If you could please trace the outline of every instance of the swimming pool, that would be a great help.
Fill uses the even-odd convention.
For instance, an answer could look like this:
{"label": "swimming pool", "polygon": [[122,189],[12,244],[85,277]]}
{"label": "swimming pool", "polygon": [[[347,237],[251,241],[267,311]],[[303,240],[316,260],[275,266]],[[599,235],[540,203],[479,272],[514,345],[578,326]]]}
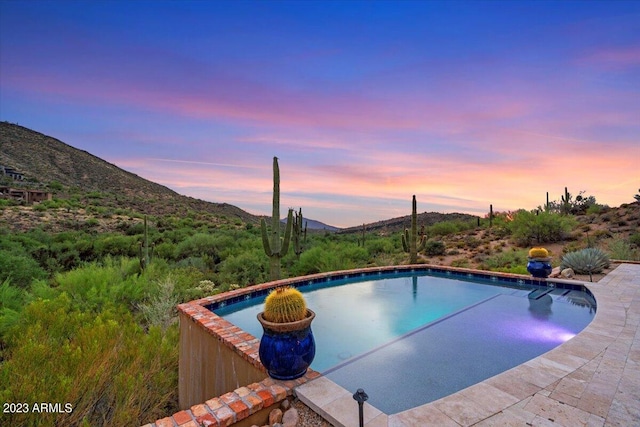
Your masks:
{"label": "swimming pool", "polygon": [[[395,413],[438,399],[531,359],[561,344],[583,329],[595,316],[595,302],[588,293],[578,287],[542,287],[545,281],[516,279],[508,280],[494,276],[425,269],[413,272],[405,271],[387,273],[354,275],[338,279],[312,281],[298,284],[317,316],[312,326],[317,344],[316,358],[311,367],[348,390],[364,388],[370,396],[369,402],[386,413]],[[246,295],[234,301],[222,301],[209,307],[213,312],[258,338],[263,334],[255,315],[263,308],[264,290],[262,294]]]}

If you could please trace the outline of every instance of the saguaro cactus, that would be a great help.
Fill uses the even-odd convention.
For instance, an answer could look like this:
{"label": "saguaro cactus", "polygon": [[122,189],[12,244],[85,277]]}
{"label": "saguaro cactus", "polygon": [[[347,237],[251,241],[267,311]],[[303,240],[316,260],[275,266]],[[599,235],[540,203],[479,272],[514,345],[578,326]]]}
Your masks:
{"label": "saguaro cactus", "polygon": [[269,233],[267,231],[266,221],[263,217],[261,223],[261,229],[263,245],[266,254],[270,259],[270,274],[271,280],[276,280],[280,279],[280,264],[281,258],[287,254],[291,238],[291,234],[293,219],[293,210],[289,208],[284,237],[281,241],[280,232],[280,222],[279,217],[280,213],[280,181],[277,157],[273,157],[273,197],[272,208],[271,229]]}
{"label": "saguaro cactus", "polygon": [[549,212],[550,211],[549,196],[549,192],[546,192],[546,199],[545,208],[545,212]]}
{"label": "saguaro cactus", "polygon": [[493,219],[494,215],[493,212],[493,208],[492,204],[490,204],[489,221],[489,228],[493,227],[492,226]]}
{"label": "saguaro cactus", "polygon": [[426,241],[425,235],[422,235],[419,242],[417,236],[417,204],[415,195],[413,195],[412,203],[411,232],[407,229],[405,229],[402,235],[402,243],[404,251],[410,253],[410,264],[417,264],[417,252],[424,249]]}
{"label": "saguaro cactus", "polygon": [[306,241],[307,229],[307,223],[305,222],[303,228],[303,217],[301,207],[298,213],[295,213],[293,220],[293,232],[292,236],[294,247],[294,251],[298,260],[300,256],[304,249],[303,245]]}
{"label": "saguaro cactus", "polygon": [[571,205],[571,195],[568,191],[567,187],[565,187],[564,194],[561,198],[562,203],[561,208],[561,212],[564,214],[568,214],[570,213]]}
{"label": "saguaro cactus", "polygon": [[149,265],[150,261],[149,247],[148,238],[148,230],[147,215],[144,215],[144,220],[143,239],[140,244],[139,259],[141,270],[145,270],[145,268]]}

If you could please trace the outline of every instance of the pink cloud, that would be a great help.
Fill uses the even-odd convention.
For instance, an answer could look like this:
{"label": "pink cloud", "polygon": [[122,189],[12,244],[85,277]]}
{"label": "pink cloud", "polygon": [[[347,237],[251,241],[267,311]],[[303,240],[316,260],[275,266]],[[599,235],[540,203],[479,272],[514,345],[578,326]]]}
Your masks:
{"label": "pink cloud", "polygon": [[640,46],[629,46],[627,47],[600,48],[584,55],[579,59],[579,63],[607,69],[620,70],[636,68],[640,65]]}

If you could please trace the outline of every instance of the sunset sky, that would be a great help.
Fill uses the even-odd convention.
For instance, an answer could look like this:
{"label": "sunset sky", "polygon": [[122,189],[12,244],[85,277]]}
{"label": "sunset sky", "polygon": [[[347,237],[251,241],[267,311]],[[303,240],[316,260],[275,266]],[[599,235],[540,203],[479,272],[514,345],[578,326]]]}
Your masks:
{"label": "sunset sky", "polygon": [[558,200],[566,185],[574,195],[582,190],[610,207],[631,202],[640,187],[640,1],[298,1],[0,1],[0,120],[19,124],[51,136],[180,193],[210,201],[230,203],[255,214],[271,215],[272,157],[280,158],[282,217],[287,207],[302,208],[305,216],[336,226],[350,226],[410,214],[412,194],[417,196],[419,211],[458,212],[484,215],[492,203],[495,212],[542,206],[547,190],[552,200]]}

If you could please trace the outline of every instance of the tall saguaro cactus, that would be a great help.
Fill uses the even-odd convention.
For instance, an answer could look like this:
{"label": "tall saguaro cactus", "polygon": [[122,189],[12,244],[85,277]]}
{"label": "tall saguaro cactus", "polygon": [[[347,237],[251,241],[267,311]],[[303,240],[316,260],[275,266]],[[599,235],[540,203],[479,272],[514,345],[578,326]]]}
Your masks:
{"label": "tall saguaro cactus", "polygon": [[404,251],[410,253],[410,264],[417,264],[417,252],[424,249],[426,241],[426,238],[424,234],[421,236],[419,242],[417,236],[417,207],[416,196],[413,195],[412,203],[411,232],[406,228],[402,236],[402,243]]}
{"label": "tall saguaro cactus", "polygon": [[562,200],[561,209],[561,213],[565,214],[569,214],[571,210],[571,195],[568,191],[568,187],[565,187],[564,191],[564,195],[561,196],[561,202]]}
{"label": "tall saguaro cactus", "polygon": [[489,221],[489,229],[490,227],[491,229],[494,216],[493,212],[493,208],[492,204],[490,204]]}
{"label": "tall saguaro cactus", "polygon": [[265,218],[261,219],[261,227],[263,246],[266,254],[270,259],[270,274],[271,280],[276,280],[280,279],[280,260],[287,254],[291,238],[291,234],[293,219],[293,210],[289,209],[285,230],[284,239],[280,238],[280,181],[278,161],[277,157],[273,157],[273,197],[272,208],[271,229],[268,234]]}

